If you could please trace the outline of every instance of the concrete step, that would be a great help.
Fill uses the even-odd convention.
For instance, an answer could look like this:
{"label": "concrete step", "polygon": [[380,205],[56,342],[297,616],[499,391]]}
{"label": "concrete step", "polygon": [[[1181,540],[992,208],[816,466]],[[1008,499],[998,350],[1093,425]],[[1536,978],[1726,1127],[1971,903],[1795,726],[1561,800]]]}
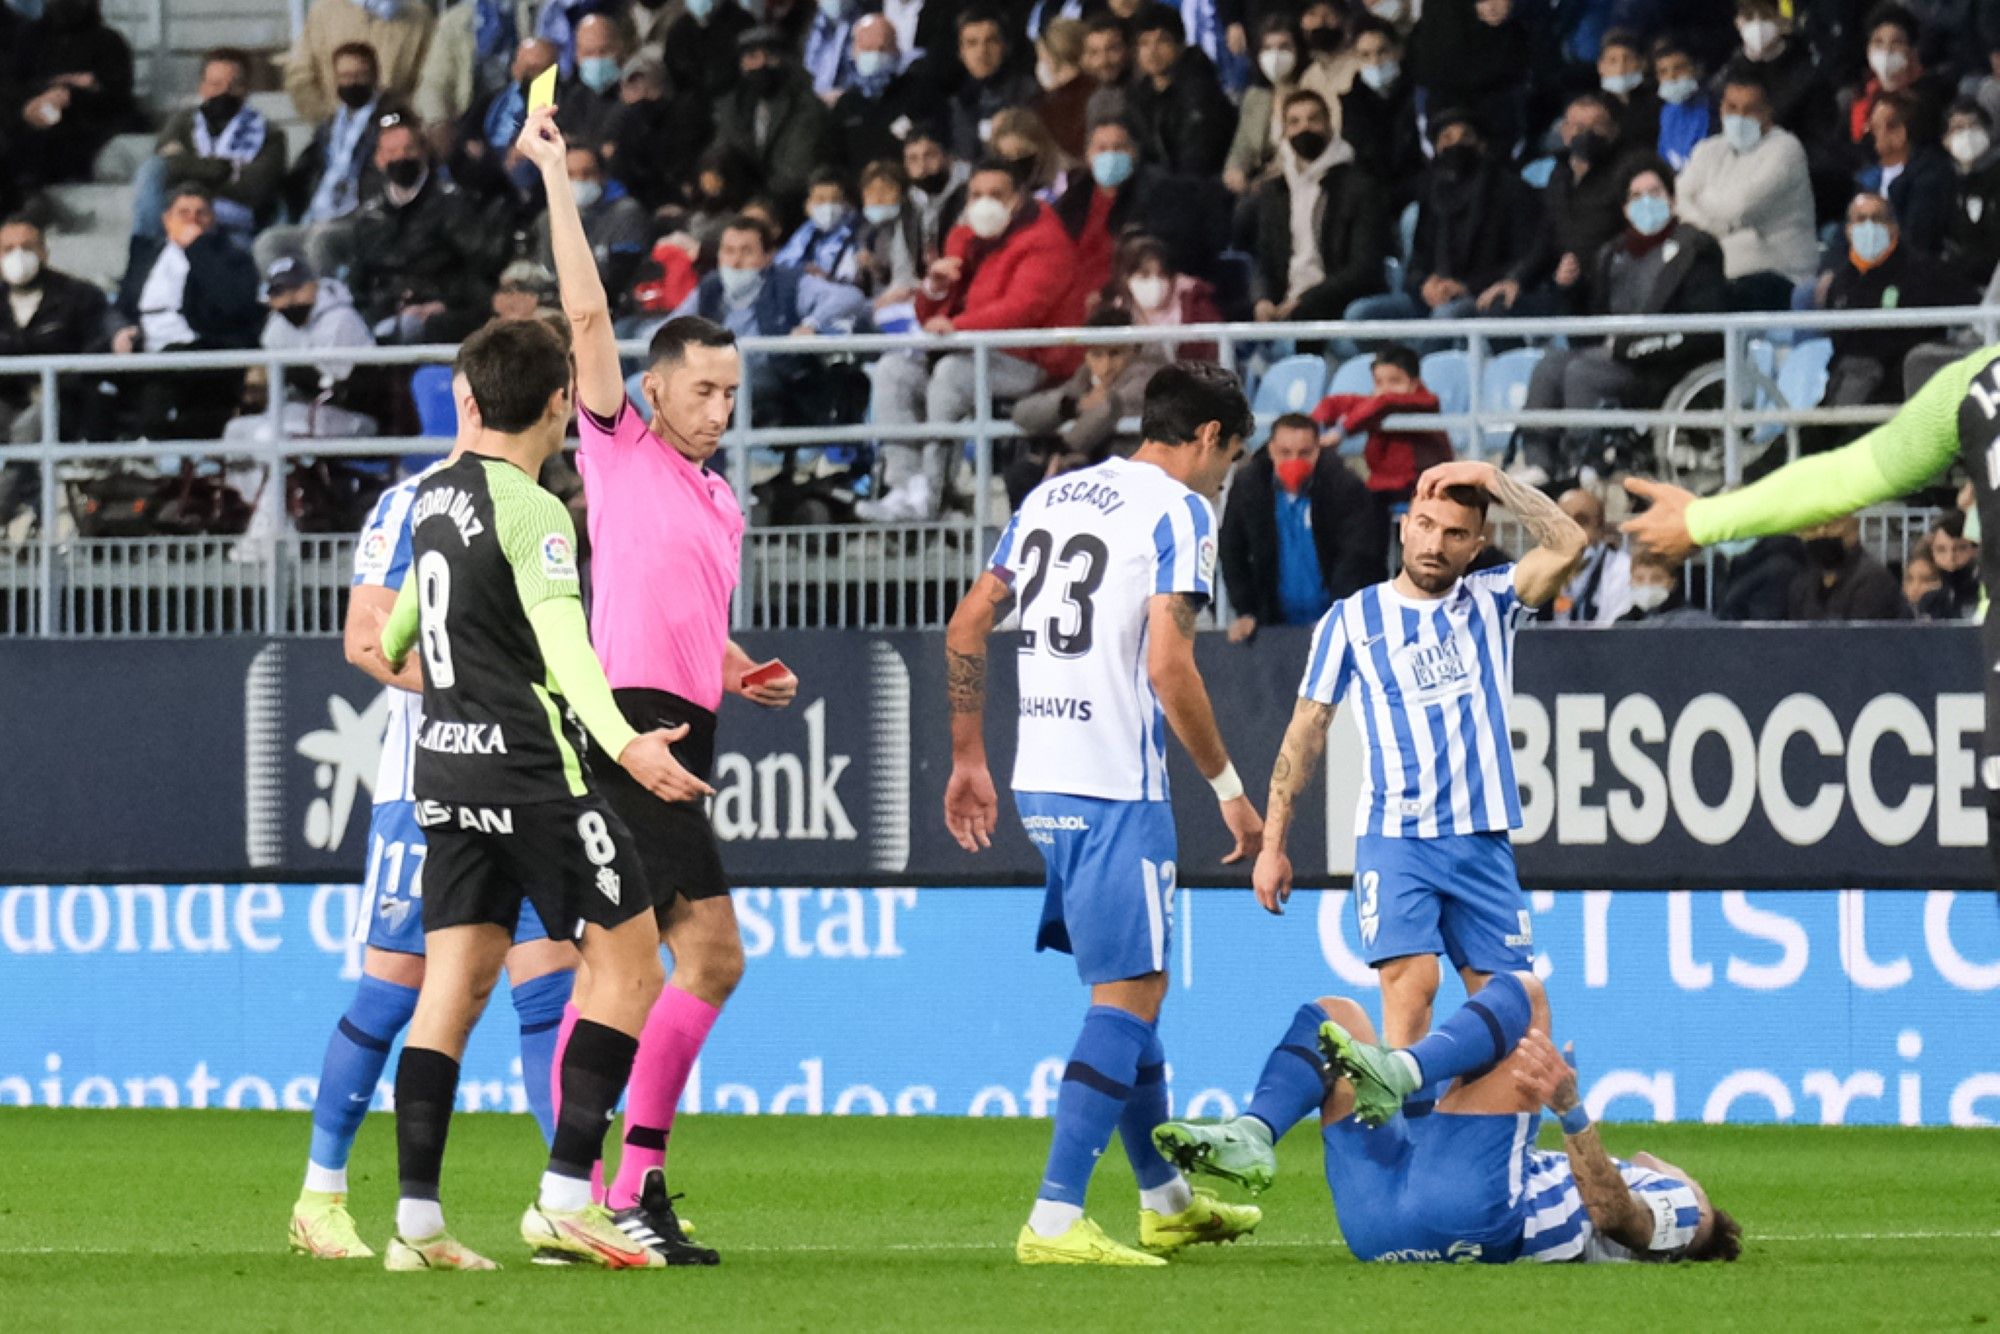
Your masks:
{"label": "concrete step", "polygon": [[108,291],[114,289],[125,268],[129,250],[129,217],[118,226],[85,233],[53,233],[47,238],[52,267],[97,284]]}
{"label": "concrete step", "polygon": [[93,173],[95,181],[102,183],[129,182],[143,163],[153,155],[156,136],[149,133],[136,133],[116,136],[101,150],[94,164]]}
{"label": "concrete step", "polygon": [[128,182],[105,182],[52,187],[48,193],[65,208],[77,216],[81,225],[77,230],[81,232],[92,232],[112,228],[122,234],[130,231],[135,188]]}

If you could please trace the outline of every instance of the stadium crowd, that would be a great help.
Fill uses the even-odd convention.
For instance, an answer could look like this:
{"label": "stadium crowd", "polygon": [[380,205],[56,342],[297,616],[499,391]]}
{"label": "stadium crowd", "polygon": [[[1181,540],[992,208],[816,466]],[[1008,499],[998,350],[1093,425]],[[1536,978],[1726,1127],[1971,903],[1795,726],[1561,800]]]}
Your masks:
{"label": "stadium crowd", "polygon": [[[1862,4],[1840,0],[903,0],[465,0],[436,14],[423,0],[312,0],[281,80],[312,138],[298,157],[248,96],[268,64],[254,52],[208,52],[191,105],[144,110],[133,99],[133,53],[91,0],[48,0],[34,20],[0,6],[0,355],[270,348],[324,350],[327,360],[288,376],[290,435],[415,434],[409,374],[342,361],[357,346],[457,341],[486,320],[554,304],[540,179],[514,148],[532,79],[553,67],[569,177],[622,333],[641,338],[675,312],[700,312],[740,333],[812,339],[832,332],[1172,326],[1204,322],[1880,308],[1977,303],[2000,268],[2000,3]],[[1439,433],[1380,431],[1385,417],[1437,408],[1417,369],[1425,345],[1330,348],[1373,355],[1375,388],[1282,421],[1237,484],[1267,500],[1232,508],[1221,552],[1244,637],[1259,623],[1299,620],[1386,571],[1386,532],[1421,468],[1451,452]],[[1003,465],[1013,500],[1046,476],[1136,445],[1126,430],[1147,373],[1171,347],[996,353],[986,387],[1027,434]],[[1846,531],[1767,543],[1758,616],[1970,615],[1968,544],[1953,510],[1895,585]],[[971,357],[901,352],[875,358],[759,357],[750,380],[758,424],[947,423],[975,412]],[[72,439],[252,439],[269,428],[242,373],[66,379],[60,420]],[[1582,342],[1545,352],[1526,391],[1529,408],[1654,407],[1720,340],[1679,337]],[[65,222],[44,188],[89,178],[99,148],[141,125],[159,134],[136,179],[128,265],[122,273],[63,274],[48,265],[48,233]],[[897,443],[857,454],[840,484],[863,479],[860,520],[926,520],[961,498],[956,445]],[[1935,330],[1838,334],[1825,402],[1897,403],[1952,352]],[[1601,541],[1559,617],[1676,619],[1682,582]],[[302,517],[349,530],[372,485],[363,466],[322,462],[276,487],[237,478],[270,524]],[[1522,432],[1515,466],[1555,492],[1570,493],[1587,440]],[[0,427],[16,442],[40,438],[33,384],[0,378]],[[17,464],[0,474],[0,520],[33,477]],[[1327,445],[1365,436],[1359,470]]]}

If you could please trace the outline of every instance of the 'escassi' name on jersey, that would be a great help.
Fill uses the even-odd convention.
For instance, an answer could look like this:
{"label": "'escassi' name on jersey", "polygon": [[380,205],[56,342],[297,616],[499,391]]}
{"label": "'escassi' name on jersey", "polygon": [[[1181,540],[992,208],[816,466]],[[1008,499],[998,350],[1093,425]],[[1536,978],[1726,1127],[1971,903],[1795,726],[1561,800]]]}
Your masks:
{"label": "'escassi' name on jersey", "polygon": [[1051,507],[1060,504],[1077,503],[1091,505],[1104,515],[1108,515],[1123,507],[1126,502],[1124,497],[1115,487],[1096,481],[1077,481],[1058,484],[1048,495],[1044,504]]}
{"label": "'escassi' name on jersey", "polygon": [[456,525],[463,542],[469,546],[474,537],[485,531],[485,525],[475,511],[473,498],[455,487],[443,486],[421,492],[412,509],[411,519],[412,527],[440,514],[447,517]]}
{"label": "'escassi' name on jersey", "polygon": [[441,754],[462,755],[504,755],[508,753],[502,729],[498,724],[455,722],[434,720],[427,723],[418,740],[419,747]]}

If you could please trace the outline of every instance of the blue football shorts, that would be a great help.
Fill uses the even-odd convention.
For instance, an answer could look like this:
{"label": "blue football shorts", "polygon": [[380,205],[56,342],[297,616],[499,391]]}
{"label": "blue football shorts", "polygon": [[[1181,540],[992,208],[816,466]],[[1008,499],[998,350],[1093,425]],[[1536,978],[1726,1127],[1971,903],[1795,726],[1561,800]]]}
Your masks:
{"label": "blue football shorts", "polygon": [[1533,1114],[1463,1115],[1439,1112],[1413,1119],[1399,1116],[1377,1129],[1352,1118],[1322,1128],[1325,1170],[1342,1236],[1358,1260],[1397,1262],[1506,1263],[1517,1257],[1521,1242],[1526,1151],[1533,1143],[1539,1117]]}
{"label": "blue football shorts", "polygon": [[1494,973],[1532,967],[1532,922],[1520,887],[1510,837],[1502,832],[1423,838],[1392,838],[1369,834],[1357,837],[1353,889],[1363,959],[1372,965],[1408,955],[1444,955],[1454,967]]}
{"label": "blue football shorts", "polygon": [[1166,970],[1171,943],[1177,847],[1171,804],[1163,802],[1115,801],[1051,793],[1019,792],[1015,797],[1024,828],[1043,855],[1047,873],[1045,898],[1036,943],[1037,950],[1053,949],[1073,954],[1081,981],[1090,984],[1134,978]]}

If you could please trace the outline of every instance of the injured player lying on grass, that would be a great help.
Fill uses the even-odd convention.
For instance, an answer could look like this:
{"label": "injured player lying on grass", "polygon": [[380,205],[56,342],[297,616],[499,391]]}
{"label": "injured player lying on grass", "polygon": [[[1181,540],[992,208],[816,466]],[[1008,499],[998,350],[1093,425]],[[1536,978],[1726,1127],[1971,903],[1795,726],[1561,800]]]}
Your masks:
{"label": "injured player lying on grass", "polygon": [[[1327,1175],[1342,1236],[1358,1259],[1388,1262],[1438,1262],[1735,1260],[1741,1252],[1741,1229],[1688,1172],[1642,1152],[1629,1162],[1609,1157],[1579,1099],[1575,1072],[1552,1045],[1546,993],[1531,972],[1500,974],[1427,1037],[1405,1050],[1380,1047],[1366,1012],[1352,1000],[1330,996],[1301,1007],[1267,1061],[1247,1113],[1221,1124],[1166,1123],[1153,1132],[1160,1153],[1186,1172],[1211,1174],[1260,1193],[1274,1180],[1274,1142],[1318,1107]],[[1406,1117],[1402,1100],[1415,1091],[1456,1080],[1430,1114]],[[1542,1107],[1558,1116],[1566,1140],[1563,1153],[1534,1148]]]}

